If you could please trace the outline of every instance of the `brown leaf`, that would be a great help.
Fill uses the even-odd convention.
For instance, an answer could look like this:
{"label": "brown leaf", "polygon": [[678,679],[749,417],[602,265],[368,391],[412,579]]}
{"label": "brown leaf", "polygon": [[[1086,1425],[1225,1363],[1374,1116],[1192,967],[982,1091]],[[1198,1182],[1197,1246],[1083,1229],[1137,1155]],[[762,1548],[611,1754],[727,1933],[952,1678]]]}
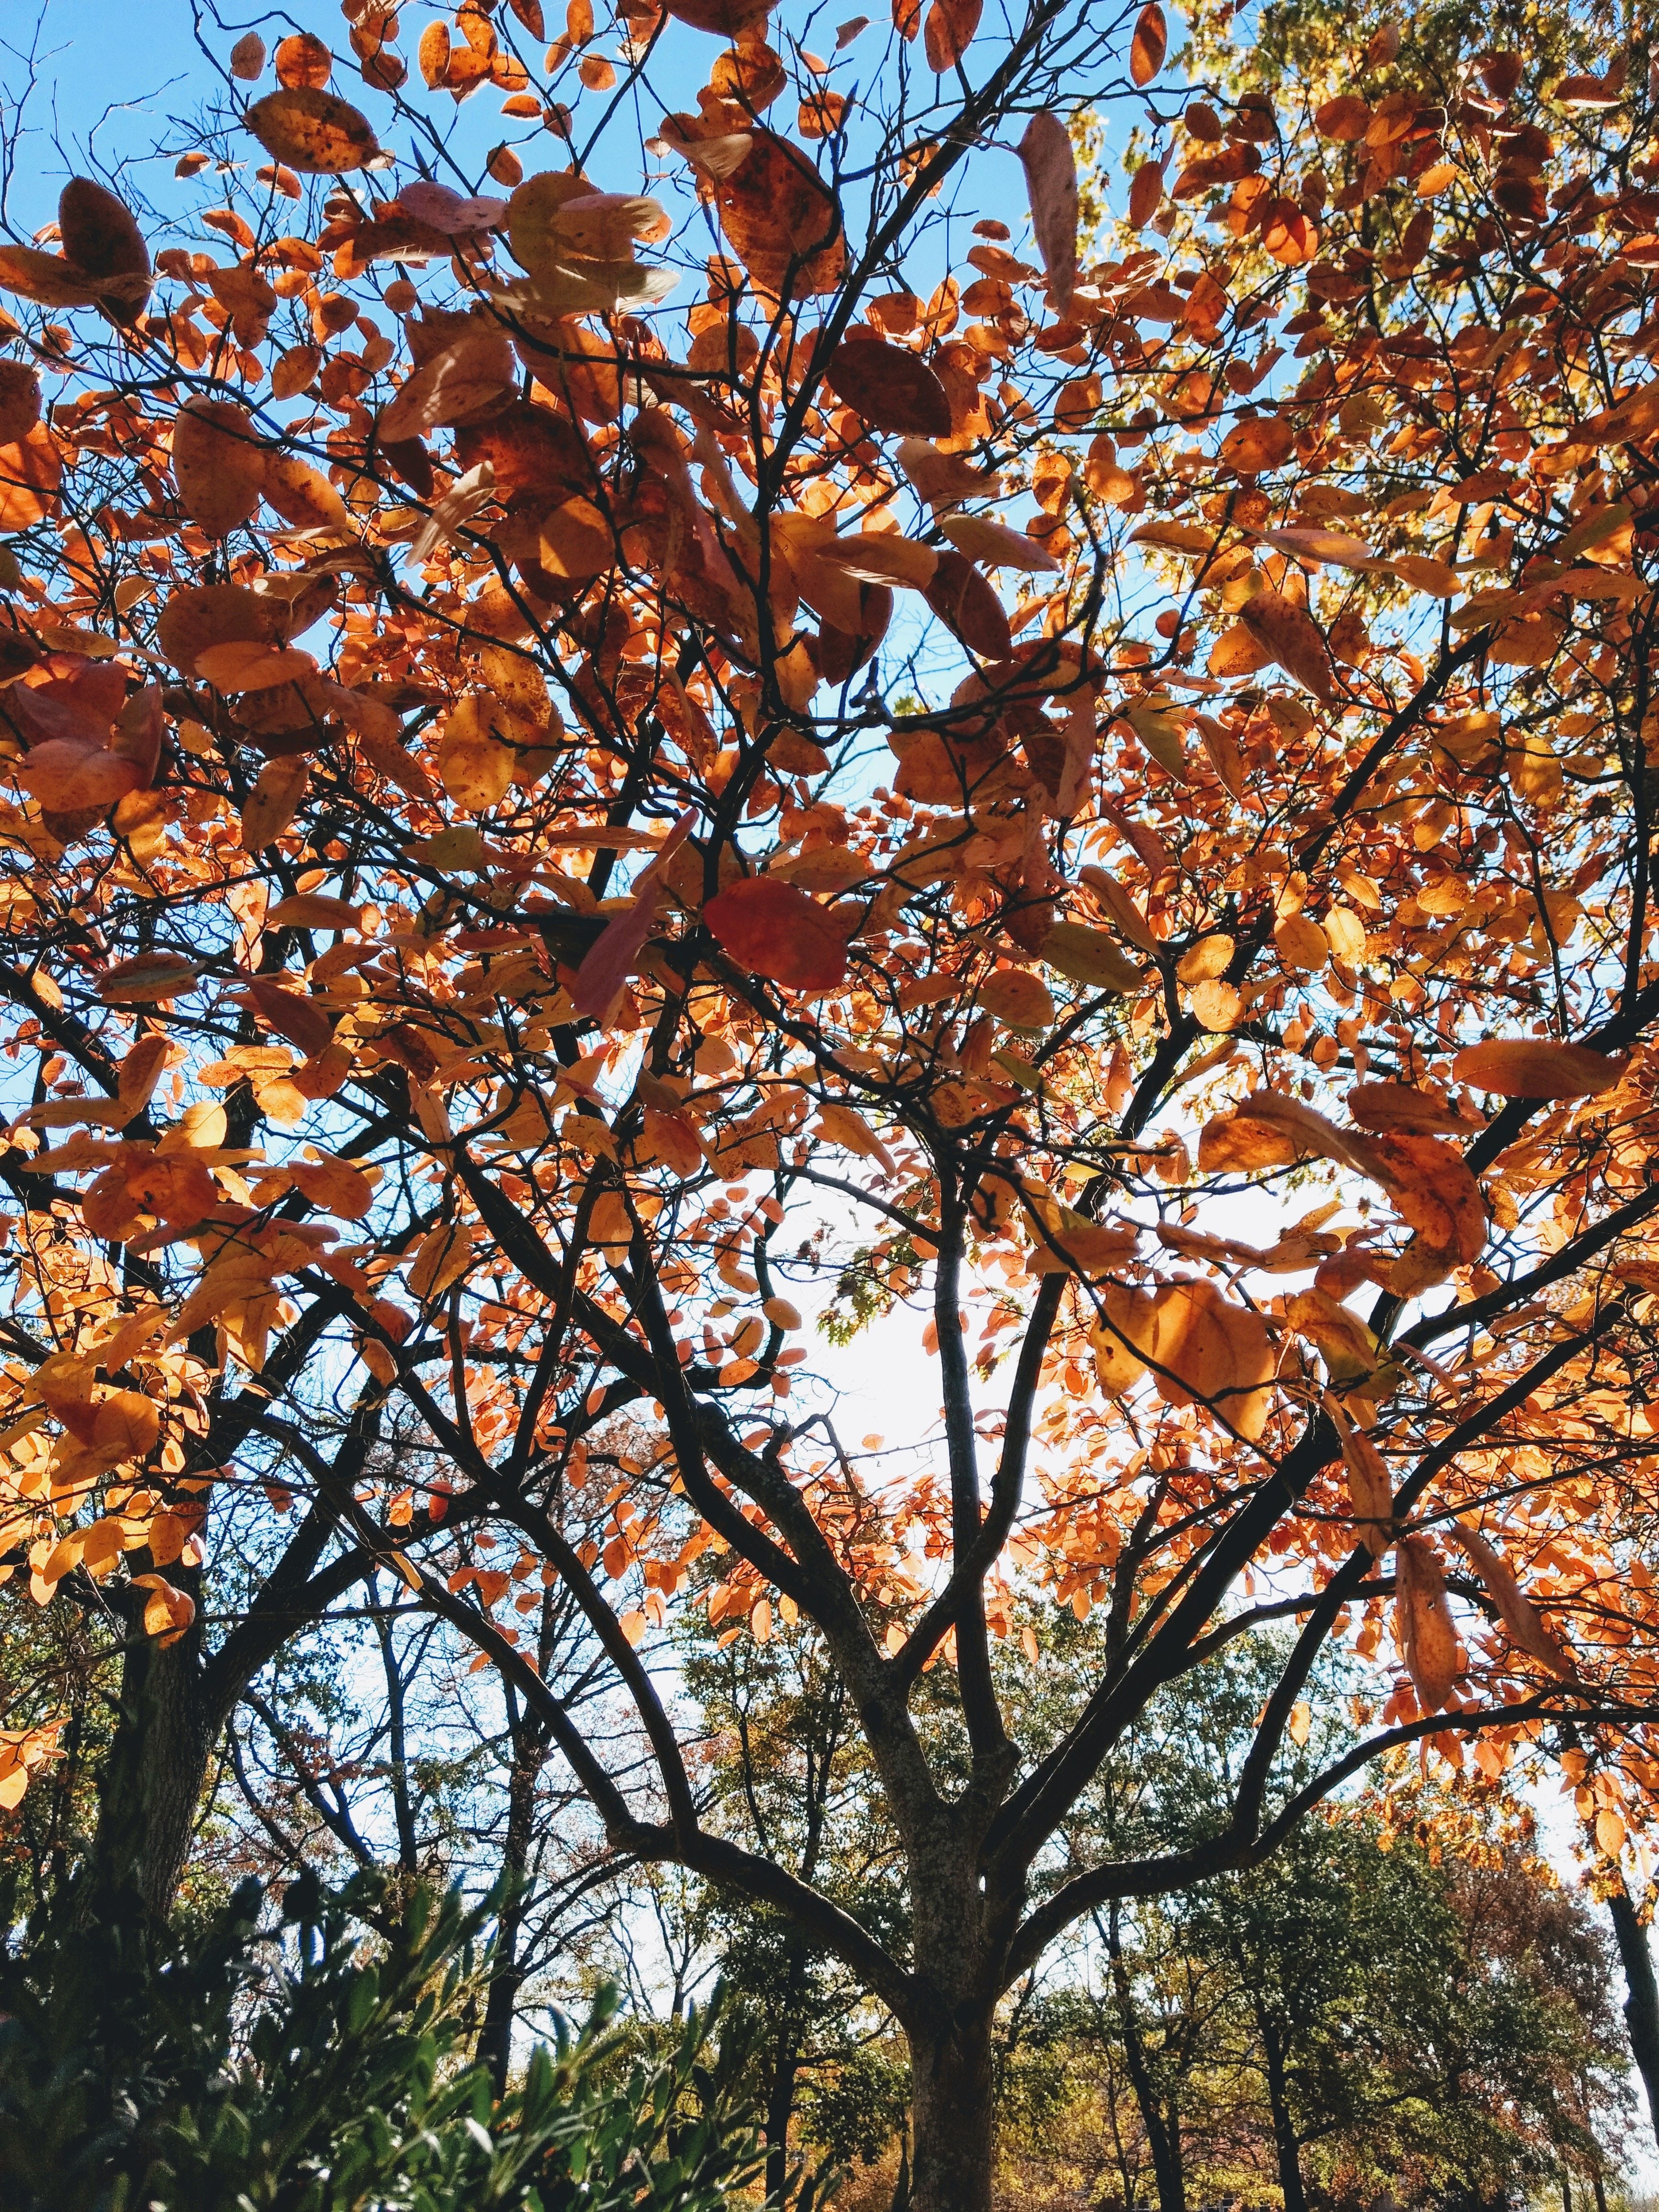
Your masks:
{"label": "brown leaf", "polygon": [[611,568],[617,557],[612,528],[603,512],[588,499],[579,496],[562,501],[542,521],[539,543],[541,563],[550,575],[585,582]]}
{"label": "brown leaf", "polygon": [[936,574],[939,556],[933,547],[890,532],[865,531],[832,538],[818,548],[818,560],[834,566],[862,583],[900,587],[926,592]]}
{"label": "brown leaf", "polygon": [[956,68],[977,29],[982,12],[982,0],[934,0],[927,13],[924,27],[924,49],[929,67],[939,75]]}
{"label": "brown leaf", "polygon": [[1036,1277],[1058,1273],[1098,1279],[1133,1257],[1139,1237],[1133,1225],[1119,1222],[1102,1224],[1042,1193],[1026,1191],[1021,1194],[1030,1221],[1030,1248],[1026,1260],[1026,1273]]}
{"label": "brown leaf", "polygon": [[1334,688],[1330,659],[1322,633],[1305,607],[1269,588],[1262,588],[1246,602],[1240,611],[1243,623],[1266,652],[1320,701],[1329,702]]}
{"label": "brown leaf", "polygon": [[100,298],[117,320],[130,324],[143,306],[150,289],[150,260],[145,243],[132,214],[115,195],[91,179],[74,178],[63,188],[58,207],[59,230],[65,255],[76,267],[99,282]]}
{"label": "brown leaf", "polygon": [[256,82],[264,71],[266,57],[265,41],[256,33],[250,31],[236,40],[230,51],[229,67],[232,76],[240,82]]}
{"label": "brown leaf", "polygon": [[1276,655],[1249,626],[1237,621],[1223,631],[1214,643],[1206,661],[1209,675],[1224,679],[1251,675],[1272,664]]}
{"label": "brown leaf", "polygon": [[871,336],[857,335],[843,340],[831,356],[823,380],[836,396],[874,430],[932,439],[950,435],[951,410],[945,388],[933,371],[915,352]]}
{"label": "brown leaf", "polygon": [[53,739],[32,747],[25,761],[13,767],[12,775],[47,811],[67,815],[93,810],[102,812],[130,792],[142,788],[147,779],[139,765],[109,750],[64,739]]}
{"label": "brown leaf", "polygon": [[1347,1105],[1352,1119],[1368,1130],[1453,1134],[1474,1133],[1485,1126],[1479,1119],[1460,1114],[1431,1093],[1405,1084],[1382,1082],[1355,1085],[1347,1094]]}
{"label": "brown leaf", "polygon": [[1224,462],[1241,474],[1254,475],[1275,469],[1289,459],[1296,447],[1293,426],[1281,416],[1269,415],[1252,417],[1238,423],[1222,441],[1219,454]]}
{"label": "brown leaf", "polygon": [[311,32],[302,32],[280,40],[274,54],[275,70],[281,86],[290,89],[301,87],[320,88],[325,86],[332,72],[333,57],[323,41]]}
{"label": "brown leaf", "polygon": [[333,931],[361,928],[363,918],[362,908],[357,903],[325,894],[310,892],[289,895],[269,909],[264,920],[267,928],[319,928]]}
{"label": "brown leaf", "polygon": [[55,509],[62,477],[62,461],[56,441],[46,422],[39,422],[18,441],[0,447],[0,531],[22,531],[42,520]]}
{"label": "brown leaf", "polygon": [[1487,1215],[1477,1182],[1456,1149],[1437,1137],[1386,1133],[1370,1140],[1374,1164],[1370,1171],[1383,1185],[1401,1214],[1417,1233],[1410,1251],[1422,1265],[1431,1260],[1441,1270],[1424,1283],[1443,1279],[1455,1267],[1468,1265],[1479,1258],[1487,1238]]}
{"label": "brown leaf", "polygon": [[471,325],[416,369],[378,419],[377,434],[382,444],[398,444],[436,428],[465,424],[495,408],[513,392],[519,368],[509,336],[496,325],[480,321]]}
{"label": "brown leaf", "polygon": [[196,672],[216,689],[228,694],[243,694],[269,690],[299,682],[317,672],[313,656],[301,650],[245,639],[208,647],[196,655]]}
{"label": "brown leaf", "polygon": [[1395,1549],[1397,1582],[1395,1604],[1396,1626],[1404,1659],[1419,1704],[1425,1712],[1437,1711],[1445,1705],[1461,1669],[1458,1640],[1447,1600],[1443,1577],[1432,1545],[1421,1534],[1401,1537]]}
{"label": "brown leaf", "polygon": [[1130,80],[1138,88],[1150,83],[1163,69],[1167,46],[1167,32],[1164,11],[1156,0],[1149,0],[1137,20],[1131,43],[1130,59]]}
{"label": "brown leaf", "polygon": [[[1375,1558],[1382,1558],[1392,1542],[1393,1489],[1386,1466],[1372,1441],[1352,1422],[1328,1392],[1324,1401],[1326,1413],[1337,1430],[1346,1476],[1346,1486],[1358,1537]],[[1297,1327],[1296,1308],[1303,1303],[1300,1298],[1293,1303],[1289,1319]]]}
{"label": "brown leaf", "polygon": [[758,128],[743,162],[717,188],[716,201],[725,236],[758,286],[771,297],[796,299],[835,290],[847,263],[844,229],[836,198],[802,153],[771,131]]}
{"label": "brown leaf", "polygon": [[240,840],[243,849],[250,854],[259,854],[281,836],[292,821],[309,787],[309,770],[302,757],[270,760],[263,767],[241,813]]}
{"label": "brown leaf", "polygon": [[333,1042],[333,1024],[325,1007],[318,1001],[267,976],[254,976],[246,982],[242,994],[243,1000],[252,1006],[264,1024],[295,1045],[308,1056],[316,1056]]}
{"label": "brown leaf", "polygon": [[1134,1336],[1135,1347],[1154,1371],[1158,1395],[1172,1406],[1204,1403],[1238,1434],[1251,1442],[1262,1435],[1271,1405],[1274,1358],[1271,1339],[1261,1316],[1227,1299],[1213,1282],[1202,1279],[1166,1285],[1154,1296],[1145,1334]]}
{"label": "brown leaf", "polygon": [[951,514],[942,516],[939,526],[951,544],[972,560],[986,567],[1009,567],[1030,572],[1059,572],[1061,564],[1056,556],[1038,540],[987,517]]}
{"label": "brown leaf", "polygon": [[1241,1113],[1212,1118],[1200,1132],[1198,1161],[1200,1172],[1224,1174],[1250,1173],[1294,1164],[1299,1154],[1294,1139],[1276,1125]]}
{"label": "brown leaf", "polygon": [[1025,174],[1034,233],[1054,307],[1064,313],[1076,285],[1079,188],[1075,155],[1068,131],[1058,117],[1045,110],[1033,114],[1020,143],[1019,154]]}
{"label": "brown leaf", "polygon": [[301,86],[274,92],[250,106],[244,116],[246,126],[276,160],[304,174],[343,174],[361,167],[380,151],[374,133],[366,117],[341,98],[313,87]]}
{"label": "brown leaf", "polygon": [[100,295],[97,284],[64,258],[23,246],[0,244],[0,286],[35,304],[52,308],[73,308],[94,306]]}
{"label": "brown leaf", "polygon": [[180,409],[173,422],[173,467],[182,507],[211,538],[222,538],[251,520],[259,507],[265,477],[266,451],[249,410],[234,402],[196,397]]}
{"label": "brown leaf", "polygon": [[9,446],[25,439],[41,418],[41,395],[38,375],[25,363],[9,360],[0,361],[0,446]]}
{"label": "brown leaf", "polygon": [[667,0],[666,11],[671,16],[696,30],[732,40],[750,27],[764,21],[773,0]]}
{"label": "brown leaf", "polygon": [[1143,228],[1152,220],[1163,201],[1164,191],[1164,163],[1160,160],[1150,160],[1142,163],[1134,173],[1128,197],[1127,214],[1131,225],[1137,229]]}

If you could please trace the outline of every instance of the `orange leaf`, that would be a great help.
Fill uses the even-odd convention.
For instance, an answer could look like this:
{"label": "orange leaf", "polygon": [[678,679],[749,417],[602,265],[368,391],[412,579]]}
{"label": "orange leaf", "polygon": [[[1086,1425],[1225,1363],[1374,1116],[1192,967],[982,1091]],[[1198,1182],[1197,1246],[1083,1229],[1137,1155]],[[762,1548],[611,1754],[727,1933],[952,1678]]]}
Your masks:
{"label": "orange leaf", "polygon": [[1242,622],[1269,656],[1322,702],[1330,700],[1334,690],[1329,654],[1322,634],[1305,607],[1274,591],[1264,588],[1245,602],[1240,611]]}
{"label": "orange leaf", "polygon": [[956,68],[977,29],[982,10],[982,0],[933,0],[924,25],[924,47],[929,67],[939,75]]}
{"label": "orange leaf", "polygon": [[1401,1537],[1395,1547],[1396,1577],[1395,1619],[1402,1654],[1420,1705],[1428,1713],[1444,1706],[1460,1672],[1460,1648],[1446,1595],[1444,1580],[1432,1545],[1420,1534]]}
{"label": "orange leaf", "polygon": [[1139,16],[1132,39],[1130,58],[1130,80],[1138,88],[1149,84],[1163,69],[1167,46],[1167,32],[1164,11],[1156,0],[1150,0]]}
{"label": "orange leaf", "polygon": [[1464,1550],[1486,1589],[1515,1642],[1561,1679],[1573,1679],[1577,1670],[1559,1641],[1547,1631],[1537,1612],[1493,1546],[1482,1534],[1460,1523],[1450,1524],[1446,1534]]}
{"label": "orange leaf", "polygon": [[1270,415],[1253,417],[1237,424],[1221,441],[1221,459],[1241,474],[1256,474],[1275,469],[1288,460],[1296,447],[1293,427],[1281,416]]}
{"label": "orange leaf", "polygon": [[1454,1080],[1501,1096],[1532,1099],[1569,1098],[1600,1095],[1617,1085],[1628,1064],[1628,1056],[1610,1057],[1585,1047],[1541,1039],[1495,1039],[1461,1050],[1451,1062]]}
{"label": "orange leaf", "polygon": [[251,414],[237,403],[198,398],[187,402],[175,417],[173,435],[173,470],[184,509],[212,538],[222,538],[252,520],[260,503],[266,463],[265,451]]}

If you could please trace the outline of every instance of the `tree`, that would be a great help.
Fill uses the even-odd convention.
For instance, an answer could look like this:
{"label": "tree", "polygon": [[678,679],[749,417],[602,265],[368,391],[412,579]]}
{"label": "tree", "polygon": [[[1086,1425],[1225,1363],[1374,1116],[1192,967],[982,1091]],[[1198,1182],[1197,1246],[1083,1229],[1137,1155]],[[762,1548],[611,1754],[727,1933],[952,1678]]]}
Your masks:
{"label": "tree", "polygon": [[[1576,1729],[1623,1838],[1646,1820],[1653,1756],[1653,1585],[1633,1547],[1652,1498],[1650,805],[1655,437],[1652,88],[1640,40],[1565,80],[1379,33],[1313,106],[1295,81],[1198,100],[1164,66],[1168,23],[1048,0],[982,30],[975,0],[904,1],[826,59],[736,0],[625,1],[613,58],[581,0],[544,57],[540,0],[468,1],[403,54],[392,13],[352,0],[349,54],[308,31],[216,46],[175,192],[72,178],[52,236],[0,249],[20,320],[3,374],[9,1000],[20,1111],[9,1145],[8,1603],[79,1607],[121,1657],[94,1873],[167,1909],[215,1743],[261,1666],[373,1573],[469,1639],[545,1731],[623,1853],[678,1864],[786,1917],[894,2012],[910,2045],[917,2212],[983,2212],[997,2005],[1082,1916],[1258,1863],[1369,1760],[1412,1744],[1501,1773]],[[804,1621],[844,1689],[902,1854],[906,1907],[891,1936],[706,1818],[662,1638],[692,1601],[720,1635]],[[1218,1824],[1193,1845],[1047,1869],[1103,1759],[1160,1692],[1224,1644],[1297,1625]],[[846,1325],[921,1306],[943,1408],[939,1451],[881,1457],[850,1455],[798,1368],[803,1306]],[[1035,1595],[1109,1626],[1066,1733],[1033,1757],[997,1692],[991,1647]],[[1346,1638],[1389,1678],[1366,1733],[1288,1795],[1280,1754],[1322,1651]],[[1080,238],[1070,118],[1156,118],[1121,227]],[[543,1577],[563,1585],[589,1644],[556,1680],[519,1622]],[[623,1739],[585,1729],[589,1649],[636,1717]],[[8,1744],[14,1801],[52,1751],[49,1717]],[[1018,130],[1032,238],[1013,240],[1006,142]],[[708,66],[695,109],[664,110],[657,75]],[[486,82],[516,145],[476,128]]]}

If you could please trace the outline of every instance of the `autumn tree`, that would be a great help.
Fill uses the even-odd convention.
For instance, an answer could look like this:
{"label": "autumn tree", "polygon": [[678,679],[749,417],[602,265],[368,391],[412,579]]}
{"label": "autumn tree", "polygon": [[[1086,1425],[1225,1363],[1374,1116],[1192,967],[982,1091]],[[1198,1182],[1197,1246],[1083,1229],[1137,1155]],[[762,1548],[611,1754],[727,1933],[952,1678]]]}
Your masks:
{"label": "autumn tree", "polygon": [[[192,143],[64,187],[56,222],[0,248],[14,312],[0,372],[8,1051],[7,1605],[80,1610],[123,1668],[90,1877],[167,1910],[216,1741],[284,1640],[375,1576],[471,1642],[579,1780],[617,1850],[684,1867],[786,1917],[893,2012],[910,2045],[917,2212],[987,2205],[997,2005],[1081,1916],[1256,1863],[1371,1759],[1406,1745],[1499,1778],[1572,1743],[1608,1852],[1640,1841],[1654,1783],[1654,1583],[1636,1542],[1653,1495],[1653,672],[1659,158],[1642,39],[1565,76],[1472,30],[1417,50],[1388,25],[1320,78],[1199,90],[1169,66],[1164,11],[911,0],[836,29],[735,0],[438,10],[349,0],[343,27],[204,35]],[[709,1819],[663,1639],[691,1606],[717,1638],[805,1622],[844,1691],[902,1854],[905,1911],[884,1929]],[[1221,1820],[1189,1846],[1056,1864],[1056,1838],[1138,1715],[1218,1648],[1295,1625]],[[871,1322],[902,1303],[927,1310],[927,1403],[888,1455],[849,1450],[806,1373],[804,1314]],[[998,1690],[992,1650],[1034,1601],[1105,1619],[1071,1721],[1039,1750]],[[1280,1751],[1334,1641],[1380,1670],[1361,1737],[1287,1793]],[[594,1733],[529,1621],[556,1583],[635,1725]],[[1121,217],[1082,235],[1071,125],[1143,148]],[[0,1792],[15,1803],[58,1746],[52,1714],[30,1711],[6,1738]]]}

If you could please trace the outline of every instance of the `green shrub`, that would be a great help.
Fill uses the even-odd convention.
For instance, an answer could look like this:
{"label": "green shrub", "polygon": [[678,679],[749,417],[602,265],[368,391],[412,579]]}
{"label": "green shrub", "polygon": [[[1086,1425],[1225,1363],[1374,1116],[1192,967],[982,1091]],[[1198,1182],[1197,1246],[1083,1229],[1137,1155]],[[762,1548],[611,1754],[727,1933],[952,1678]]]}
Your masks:
{"label": "green shrub", "polygon": [[[385,1883],[362,1875],[336,1893],[305,1880],[287,1892],[279,1941],[260,1936],[261,1893],[249,1884],[208,1924],[187,1938],[158,1933],[134,1909],[52,1931],[0,1969],[0,2196],[10,2212],[719,2212],[753,2183],[762,2166],[751,2111],[738,2087],[743,2054],[713,2039],[711,2013],[689,2020],[672,2051],[650,2065],[626,2057],[612,1991],[603,1993],[584,2029],[535,2047],[521,2080],[496,2104],[485,2070],[464,2055],[479,1986],[477,1942],[489,1910],[419,1893],[394,1911]],[[822,2203],[819,2184],[800,2179],[790,2194],[792,2212]]]}

